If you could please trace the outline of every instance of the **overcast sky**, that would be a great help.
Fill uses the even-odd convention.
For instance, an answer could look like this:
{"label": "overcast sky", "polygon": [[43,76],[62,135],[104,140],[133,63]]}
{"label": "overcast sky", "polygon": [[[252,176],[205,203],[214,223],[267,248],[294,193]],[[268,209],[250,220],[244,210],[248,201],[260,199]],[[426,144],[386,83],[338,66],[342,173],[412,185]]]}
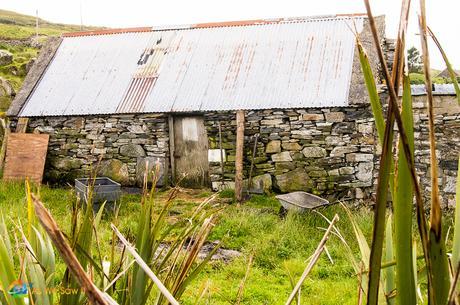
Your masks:
{"label": "overcast sky", "polygon": [[[366,12],[362,0],[233,0],[229,1],[215,0],[163,0],[159,1],[137,0],[1,0],[0,8],[33,15],[38,11],[39,17],[54,22],[79,24],[82,19],[84,25],[89,25],[113,27],[124,27],[181,24],[222,21],[266,18],[323,15],[342,13],[351,13]],[[454,66],[460,69],[460,41],[458,33],[460,26],[460,0],[427,0],[428,24],[437,35]],[[387,25],[387,37],[395,37],[399,21],[400,0],[370,0],[375,14],[385,14]],[[416,35],[418,28],[416,21],[416,15],[419,11],[418,0],[412,0],[413,6],[408,40],[408,46],[419,46],[420,38]],[[435,47],[431,44],[432,68],[443,69],[444,64]]]}

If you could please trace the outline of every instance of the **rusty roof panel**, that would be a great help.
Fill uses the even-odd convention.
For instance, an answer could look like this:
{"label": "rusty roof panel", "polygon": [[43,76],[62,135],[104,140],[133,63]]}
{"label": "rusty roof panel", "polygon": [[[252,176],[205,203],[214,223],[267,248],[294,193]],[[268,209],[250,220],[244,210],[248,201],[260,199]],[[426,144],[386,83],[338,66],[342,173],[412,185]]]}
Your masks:
{"label": "rusty roof panel", "polygon": [[249,109],[327,107],[348,105],[348,98],[355,41],[352,31],[353,23],[361,30],[363,17],[342,16],[332,18],[282,19],[221,24],[220,26],[209,24],[181,27],[174,29],[93,34],[65,37],[54,58],[20,114],[22,116],[73,115],[150,112],[180,112]]}

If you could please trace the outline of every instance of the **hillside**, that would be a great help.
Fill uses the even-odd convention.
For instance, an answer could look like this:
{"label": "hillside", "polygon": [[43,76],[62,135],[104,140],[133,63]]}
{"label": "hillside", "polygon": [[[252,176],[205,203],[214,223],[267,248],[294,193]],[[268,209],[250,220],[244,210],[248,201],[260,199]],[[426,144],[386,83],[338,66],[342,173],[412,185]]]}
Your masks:
{"label": "hillside", "polygon": [[38,20],[39,25],[38,36],[36,29],[36,17],[25,15],[5,10],[0,10],[0,112],[5,111],[9,105],[14,95],[19,89],[26,74],[44,41],[50,36],[57,36],[67,32],[95,29],[94,27],[84,27],[82,28],[78,25],[73,25],[52,23],[42,19]]}

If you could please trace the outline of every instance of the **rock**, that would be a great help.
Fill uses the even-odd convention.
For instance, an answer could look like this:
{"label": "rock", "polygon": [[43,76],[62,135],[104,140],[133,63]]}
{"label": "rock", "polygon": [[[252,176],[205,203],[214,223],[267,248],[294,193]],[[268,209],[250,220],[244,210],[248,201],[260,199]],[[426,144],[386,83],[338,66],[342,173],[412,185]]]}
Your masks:
{"label": "rock", "polygon": [[360,164],[359,162],[357,173],[356,171],[356,176],[359,180],[365,182],[370,181],[372,180],[373,172],[372,174],[373,168],[373,163],[371,162],[365,162],[367,163],[362,162]]}
{"label": "rock", "polygon": [[329,176],[339,176],[340,174],[338,169],[333,169],[331,170],[330,170],[327,172]]}
{"label": "rock", "polygon": [[127,157],[143,157],[145,156],[145,152],[141,145],[135,144],[128,144],[120,147],[120,154]]}
{"label": "rock", "polygon": [[304,169],[298,168],[294,170],[287,173],[275,176],[275,184],[278,190],[285,193],[295,191],[306,191],[310,190],[313,186],[313,182],[312,181]]}
{"label": "rock", "polygon": [[275,162],[288,162],[292,161],[292,158],[289,152],[280,152],[282,153],[275,154],[271,156],[272,161]]}
{"label": "rock", "polygon": [[265,120],[261,120],[261,125],[270,125],[277,126],[283,123],[283,120],[281,119],[269,119]]}
{"label": "rock", "polygon": [[328,145],[335,146],[340,145],[344,145],[345,143],[342,138],[343,137],[335,136],[327,136],[325,139],[326,144]]}
{"label": "rock", "polygon": [[11,64],[13,61],[13,54],[5,50],[0,50],[0,66],[3,66]]}
{"label": "rock", "polygon": [[311,114],[307,113],[302,115],[302,120],[311,121],[325,120],[324,119],[324,115],[322,114]]}
{"label": "rock", "polygon": [[128,131],[131,131],[129,132],[137,134],[141,134],[145,133],[145,131],[142,126],[138,125],[131,125],[127,127]]}
{"label": "rock", "polygon": [[[165,176],[166,160],[164,157],[138,157],[136,165],[136,181],[138,186],[142,186],[144,182],[145,174],[147,168],[148,178],[148,183],[151,183],[154,175],[157,175],[157,186],[164,186],[167,181],[167,177]],[[158,166],[158,172],[155,172],[157,169]]]}
{"label": "rock", "polygon": [[355,123],[351,122],[338,122],[340,123],[335,123],[332,129],[332,134],[350,134],[355,132],[355,128],[354,127]]}
{"label": "rock", "polygon": [[327,152],[324,148],[318,147],[305,147],[302,151],[302,152],[306,158],[320,158],[325,157],[327,156]]}
{"label": "rock", "polygon": [[111,159],[102,162],[99,170],[97,175],[107,177],[123,185],[129,184],[129,173],[127,164],[126,164],[121,161],[117,159]]}
{"label": "rock", "polygon": [[33,65],[35,64],[36,60],[36,58],[32,58],[29,62],[26,63],[25,68],[25,72],[28,73]]}
{"label": "rock", "polygon": [[360,188],[356,188],[355,191],[355,198],[358,199],[362,199],[366,196],[365,195],[362,189]]}
{"label": "rock", "polygon": [[15,96],[16,93],[15,93],[14,89],[9,81],[0,77],[0,97],[5,96]]}
{"label": "rock", "polygon": [[71,170],[80,168],[83,162],[79,159],[69,158],[53,158],[50,163],[53,167],[60,170],[65,171],[69,171]]}
{"label": "rock", "polygon": [[274,140],[269,142],[268,143],[266,146],[266,153],[277,153],[281,152],[281,142],[278,140]]}
{"label": "rock", "polygon": [[342,122],[344,119],[345,118],[345,114],[342,112],[329,112],[331,113],[326,113],[325,116],[327,122]]}
{"label": "rock", "polygon": [[358,126],[358,130],[360,133],[367,134],[372,134],[374,132],[373,125],[369,124],[359,124]]}
{"label": "rock", "polygon": [[[272,178],[270,174],[263,174],[265,175],[260,175],[252,178],[252,184],[250,189],[265,192],[263,193],[268,194],[271,192],[272,188]],[[244,180],[242,185],[246,188],[248,188],[248,180]]]}
{"label": "rock", "polygon": [[346,153],[350,153],[358,151],[358,147],[356,146],[338,146],[333,149],[330,154],[331,157],[343,157]]}
{"label": "rock", "polygon": [[353,153],[352,153],[350,153],[346,155],[346,161],[349,162],[368,162],[373,161],[374,155],[372,154]]}
{"label": "rock", "polygon": [[338,169],[340,170],[339,171],[340,175],[350,175],[354,173],[354,167],[342,167]]}
{"label": "rock", "polygon": [[447,176],[445,177],[444,188],[444,192],[450,194],[448,193],[455,194],[456,192],[456,178],[453,176]]}
{"label": "rock", "polygon": [[282,148],[285,150],[292,151],[299,151],[303,148],[296,142],[287,142],[282,144]]}

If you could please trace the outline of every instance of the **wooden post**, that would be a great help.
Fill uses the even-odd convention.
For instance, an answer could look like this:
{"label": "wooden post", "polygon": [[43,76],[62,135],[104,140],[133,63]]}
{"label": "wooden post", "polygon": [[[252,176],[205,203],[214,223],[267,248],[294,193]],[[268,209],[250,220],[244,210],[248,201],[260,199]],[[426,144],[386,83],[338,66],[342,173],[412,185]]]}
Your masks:
{"label": "wooden post", "polygon": [[6,150],[8,138],[10,131],[9,123],[7,118],[0,118],[0,131],[3,130],[4,132],[2,142],[2,144],[0,148],[0,173],[3,169],[5,156],[6,154]]}
{"label": "wooden post", "polygon": [[236,146],[235,169],[236,170],[235,177],[235,196],[238,203],[242,202],[243,198],[243,154],[244,144],[245,114],[244,110],[238,110],[236,114],[237,133],[236,136]]}
{"label": "wooden post", "polygon": [[17,124],[15,132],[18,133],[26,133],[29,120],[29,118],[25,117],[21,117],[20,119],[19,117]]}
{"label": "wooden post", "polygon": [[174,126],[174,119],[172,115],[169,115],[168,120],[169,138],[169,142],[170,162],[172,183],[172,185],[175,185],[176,181],[175,164],[175,159],[174,155],[175,153]]}
{"label": "wooden post", "polygon": [[224,157],[222,145],[222,133],[221,122],[219,121],[218,123],[219,139],[220,158],[221,168],[221,183],[222,189],[224,186]]}

